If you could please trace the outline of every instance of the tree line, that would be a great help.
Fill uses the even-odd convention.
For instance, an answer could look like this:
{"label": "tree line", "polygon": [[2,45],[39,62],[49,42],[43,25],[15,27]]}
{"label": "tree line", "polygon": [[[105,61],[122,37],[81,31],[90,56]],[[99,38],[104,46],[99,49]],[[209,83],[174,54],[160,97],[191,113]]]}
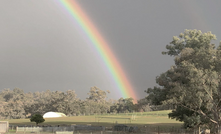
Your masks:
{"label": "tree line", "polygon": [[87,93],[88,97],[84,100],[77,98],[77,95],[74,90],[68,90],[64,92],[60,91],[53,91],[47,90],[42,92],[38,92],[30,93],[32,92],[25,93],[22,89],[18,88],[14,88],[13,90],[5,89],[1,90],[0,95],[0,119],[13,119],[28,118],[37,113],[42,115],[49,111],[58,112],[62,112],[68,116],[87,115],[95,114],[116,113],[125,113],[137,111],[147,111],[151,110],[148,103],[145,98],[137,101],[139,102],[136,104],[133,103],[133,98],[121,98],[117,100],[109,99],[107,98],[107,94],[111,92],[107,91],[104,91],[95,86],[90,88],[89,92]]}

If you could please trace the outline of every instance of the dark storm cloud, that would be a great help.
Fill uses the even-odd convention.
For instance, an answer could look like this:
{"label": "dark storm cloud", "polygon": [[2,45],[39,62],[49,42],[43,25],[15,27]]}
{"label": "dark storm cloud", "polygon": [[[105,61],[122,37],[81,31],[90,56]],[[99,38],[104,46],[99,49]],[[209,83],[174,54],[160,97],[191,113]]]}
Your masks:
{"label": "dark storm cloud", "polygon": [[[64,91],[70,89],[74,89],[80,98],[85,98],[88,91],[91,86],[97,86],[103,90],[111,90],[110,98],[118,99],[121,96],[103,62],[93,47],[73,20],[63,8],[56,1],[32,0],[27,1],[23,0],[16,1],[8,0],[4,0],[0,2],[0,61],[1,65],[0,74],[0,89],[18,87],[24,89],[26,92],[43,91],[47,89]],[[181,2],[174,0],[165,1],[127,0],[116,1],[110,0],[105,1],[101,0],[94,0],[92,1],[84,0],[77,1],[83,10],[87,13],[110,46],[125,71],[127,76],[140,98],[145,96],[144,90],[155,85],[155,77],[168,69],[173,63],[172,57],[160,55],[165,50],[165,46],[171,41],[173,36],[177,35],[187,29],[198,29],[204,32],[210,31],[217,35],[218,40],[220,40],[221,33],[218,29],[221,19],[216,15],[221,9],[217,7],[220,3],[189,1]]]}

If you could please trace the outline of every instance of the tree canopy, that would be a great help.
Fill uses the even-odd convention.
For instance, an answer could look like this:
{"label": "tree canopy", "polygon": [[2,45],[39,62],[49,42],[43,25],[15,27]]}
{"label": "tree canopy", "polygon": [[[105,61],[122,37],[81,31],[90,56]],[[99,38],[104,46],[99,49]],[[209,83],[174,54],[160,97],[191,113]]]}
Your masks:
{"label": "tree canopy", "polygon": [[[179,37],[175,36],[173,38],[169,45],[166,46],[167,51],[161,53],[165,55],[169,55],[174,57],[174,65],[167,71],[156,77],[156,82],[160,87],[149,88],[146,92],[150,95],[147,98],[151,100],[155,105],[162,104],[171,104],[177,107],[169,115],[170,118],[174,118],[181,121],[184,121],[184,127],[192,127],[200,125],[203,125],[217,131],[219,130],[221,123],[221,67],[221,44],[217,47],[213,44],[211,42],[216,39],[216,36],[210,32],[203,33],[199,30],[185,30],[185,32],[180,34]],[[215,126],[215,128],[211,127]]]}
{"label": "tree canopy", "polygon": [[45,120],[42,115],[38,114],[34,114],[31,118],[30,120],[31,122],[35,122],[37,126],[39,123],[43,123]]}

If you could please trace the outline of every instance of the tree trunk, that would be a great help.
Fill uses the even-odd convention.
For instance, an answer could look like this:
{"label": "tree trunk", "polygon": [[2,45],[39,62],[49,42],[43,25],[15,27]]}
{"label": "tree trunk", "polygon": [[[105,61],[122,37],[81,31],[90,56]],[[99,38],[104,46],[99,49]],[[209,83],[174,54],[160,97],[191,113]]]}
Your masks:
{"label": "tree trunk", "polygon": [[221,134],[220,128],[220,124],[218,122],[217,127],[217,134]]}

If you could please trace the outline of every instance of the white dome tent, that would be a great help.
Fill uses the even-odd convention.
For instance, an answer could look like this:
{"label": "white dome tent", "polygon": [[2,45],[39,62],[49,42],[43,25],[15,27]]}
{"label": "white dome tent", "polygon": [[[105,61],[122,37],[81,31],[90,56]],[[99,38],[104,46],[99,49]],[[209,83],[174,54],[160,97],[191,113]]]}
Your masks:
{"label": "white dome tent", "polygon": [[54,118],[61,117],[65,117],[67,116],[63,113],[55,112],[48,112],[44,114],[43,117],[44,118]]}

